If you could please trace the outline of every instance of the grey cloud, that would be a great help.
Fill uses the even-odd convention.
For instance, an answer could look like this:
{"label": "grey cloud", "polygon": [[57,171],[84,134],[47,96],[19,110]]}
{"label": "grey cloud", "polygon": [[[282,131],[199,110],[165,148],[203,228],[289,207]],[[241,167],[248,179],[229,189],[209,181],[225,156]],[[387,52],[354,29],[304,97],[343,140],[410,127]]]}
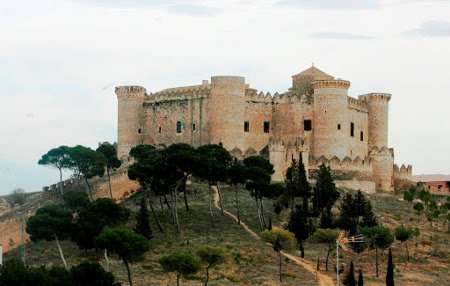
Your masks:
{"label": "grey cloud", "polygon": [[311,9],[337,10],[348,10],[371,9],[375,9],[379,7],[379,0],[343,0],[339,1],[333,0],[281,0],[276,4]]}
{"label": "grey cloud", "polygon": [[348,33],[340,32],[318,32],[310,35],[314,38],[325,39],[334,39],[353,40],[367,40],[374,39],[372,38],[374,37],[365,35]]}
{"label": "grey cloud", "polygon": [[431,37],[450,37],[450,22],[444,21],[426,21],[428,22],[423,22],[419,27],[411,31],[407,32],[407,34],[417,35]]}

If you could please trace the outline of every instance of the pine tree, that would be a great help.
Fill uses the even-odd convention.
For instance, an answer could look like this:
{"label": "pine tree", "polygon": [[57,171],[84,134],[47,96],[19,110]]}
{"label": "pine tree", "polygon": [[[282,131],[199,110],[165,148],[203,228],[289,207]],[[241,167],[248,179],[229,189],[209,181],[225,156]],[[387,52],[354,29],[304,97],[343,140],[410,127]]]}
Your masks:
{"label": "pine tree", "polygon": [[389,249],[388,264],[387,268],[386,281],[386,286],[394,286],[394,266],[392,256],[392,252],[390,247]]}
{"label": "pine tree", "polygon": [[137,233],[140,234],[149,239],[153,237],[151,228],[148,216],[148,211],[147,206],[146,199],[143,197],[140,202],[140,207],[139,212],[137,217],[137,221],[136,228],[133,230]]}
{"label": "pine tree", "polygon": [[315,209],[315,212],[319,212],[321,217],[320,222],[320,228],[333,228],[334,219],[331,210],[337,199],[339,198],[340,194],[336,187],[332,177],[330,168],[322,164],[319,169],[316,180],[317,180],[316,187],[314,193],[313,205]]}
{"label": "pine tree", "polygon": [[362,221],[360,225],[362,227],[373,227],[378,225],[378,222],[375,215],[374,215],[372,206],[370,202],[371,201],[367,201],[364,212]]}
{"label": "pine tree", "polygon": [[357,285],[359,286],[363,286],[364,285],[363,276],[361,269],[359,270],[358,283]]}

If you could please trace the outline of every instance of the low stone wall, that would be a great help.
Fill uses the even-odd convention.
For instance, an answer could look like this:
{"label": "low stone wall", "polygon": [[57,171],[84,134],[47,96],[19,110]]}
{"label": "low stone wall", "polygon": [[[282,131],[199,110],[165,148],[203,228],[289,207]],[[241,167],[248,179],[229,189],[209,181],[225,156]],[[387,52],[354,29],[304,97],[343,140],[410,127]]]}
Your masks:
{"label": "low stone wall", "polygon": [[374,181],[370,181],[342,180],[336,180],[335,182],[337,187],[342,188],[347,188],[356,190],[360,190],[365,193],[374,193],[376,192],[375,183]]}

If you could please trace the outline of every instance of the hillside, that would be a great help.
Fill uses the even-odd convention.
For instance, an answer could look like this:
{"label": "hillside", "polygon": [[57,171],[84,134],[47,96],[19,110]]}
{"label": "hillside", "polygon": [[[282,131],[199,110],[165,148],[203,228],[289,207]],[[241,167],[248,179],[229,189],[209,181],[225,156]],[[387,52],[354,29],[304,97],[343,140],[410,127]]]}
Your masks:
{"label": "hillside", "polygon": [[[134,262],[132,269],[136,285],[174,285],[176,275],[164,273],[158,263],[159,258],[176,250],[195,250],[196,246],[203,244],[218,244],[225,248],[229,255],[228,261],[212,271],[210,285],[279,285],[277,274],[278,267],[276,254],[271,247],[256,239],[227,215],[222,216],[218,209],[213,209],[217,227],[211,228],[208,206],[208,190],[205,184],[194,183],[188,187],[190,211],[186,211],[181,197],[179,204],[179,214],[182,234],[177,235],[167,208],[161,209],[159,202],[154,204],[166,232],[160,234],[155,223],[152,226],[154,237],[150,242],[151,248],[142,261]],[[408,241],[411,255],[411,262],[406,264],[405,249],[397,240],[392,246],[394,256],[396,285],[450,285],[450,279],[448,273],[449,252],[448,243],[449,238],[441,221],[431,227],[424,217],[416,216],[408,202],[401,201],[394,194],[375,194],[369,196],[379,220],[391,229],[402,224],[420,227],[421,234],[417,241]],[[363,269],[366,285],[385,285],[384,280],[387,260],[386,253],[380,256],[380,278],[375,278],[375,258],[373,250],[367,250],[361,254],[343,253],[341,258],[344,263],[354,260],[356,270]],[[27,250],[27,261],[30,265],[53,264],[61,264],[58,252],[53,242],[45,242],[33,243],[26,244]],[[283,285],[318,285],[314,272],[309,271],[288,259],[283,259]],[[258,232],[258,223],[255,202],[245,189],[240,189],[241,218],[253,231]],[[68,263],[72,265],[84,259],[97,259],[104,264],[103,256],[92,251],[86,253],[78,250],[77,246],[66,240],[63,245]],[[305,245],[306,262],[315,269],[318,256],[322,262],[326,255],[326,246],[308,241]],[[224,208],[234,215],[235,212],[235,192],[227,186],[222,186],[222,201]],[[283,211],[281,215],[274,214],[271,201],[265,200],[264,205],[267,217],[271,217],[274,226],[281,226],[286,219],[287,211]],[[127,285],[126,272],[121,261],[112,258],[111,271],[123,285]],[[183,285],[202,285],[203,271],[183,280]],[[123,203],[137,213],[138,194]],[[6,258],[21,255],[18,248],[6,254]],[[329,265],[330,270],[335,267],[335,253],[333,250]],[[334,278],[331,270],[326,274],[322,263],[321,272]]]}

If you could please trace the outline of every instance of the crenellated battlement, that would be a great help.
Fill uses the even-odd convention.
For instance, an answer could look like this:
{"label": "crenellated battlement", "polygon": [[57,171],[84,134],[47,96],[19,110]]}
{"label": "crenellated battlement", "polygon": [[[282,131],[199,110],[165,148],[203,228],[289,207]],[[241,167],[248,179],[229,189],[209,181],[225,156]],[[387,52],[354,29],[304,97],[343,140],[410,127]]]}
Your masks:
{"label": "crenellated battlement", "polygon": [[399,168],[397,164],[394,164],[393,168],[394,172],[394,176],[398,178],[409,179],[411,179],[412,175],[412,165],[407,165],[402,164],[400,168]]}
{"label": "crenellated battlement", "polygon": [[131,100],[135,99],[138,100],[142,100],[147,98],[147,92],[145,88],[141,86],[119,86],[115,88],[115,92],[117,96],[117,98],[122,99],[126,99]]}
{"label": "crenellated battlement", "polygon": [[359,100],[352,97],[347,97],[348,102],[348,106],[349,108],[368,113],[368,106],[366,101]]}
{"label": "crenellated battlement", "polygon": [[313,81],[312,84],[314,90],[319,89],[343,89],[347,90],[350,86],[350,81],[342,80],[322,80],[318,81]]}
{"label": "crenellated battlement", "polygon": [[294,92],[279,93],[277,92],[272,96],[270,92],[265,93],[261,91],[259,93],[254,89],[247,89],[245,95],[245,100],[248,102],[262,103],[283,104],[300,103],[305,103],[309,104],[311,103],[305,99],[309,96],[306,94],[298,94]]}
{"label": "crenellated battlement", "polygon": [[372,165],[370,157],[366,156],[365,158],[361,158],[358,156],[353,159],[347,156],[341,160],[336,156],[329,159],[323,156],[316,158],[312,154],[309,158],[309,169],[317,169],[323,164],[330,167],[331,169],[338,170],[354,170],[372,172]]}
{"label": "crenellated battlement", "polygon": [[393,148],[381,147],[382,148],[377,147],[373,147],[369,152],[370,155],[387,156],[393,157],[394,155],[394,150]]}
{"label": "crenellated battlement", "polygon": [[164,90],[153,93],[150,94],[146,103],[151,103],[167,101],[173,101],[195,99],[204,98],[211,94],[211,88],[210,84],[203,84],[201,85],[190,86],[164,89]]}
{"label": "crenellated battlement", "polygon": [[360,100],[372,103],[376,103],[375,102],[379,103],[383,102],[387,103],[389,102],[391,98],[391,94],[385,93],[369,93],[367,94],[359,95],[358,98]]}

